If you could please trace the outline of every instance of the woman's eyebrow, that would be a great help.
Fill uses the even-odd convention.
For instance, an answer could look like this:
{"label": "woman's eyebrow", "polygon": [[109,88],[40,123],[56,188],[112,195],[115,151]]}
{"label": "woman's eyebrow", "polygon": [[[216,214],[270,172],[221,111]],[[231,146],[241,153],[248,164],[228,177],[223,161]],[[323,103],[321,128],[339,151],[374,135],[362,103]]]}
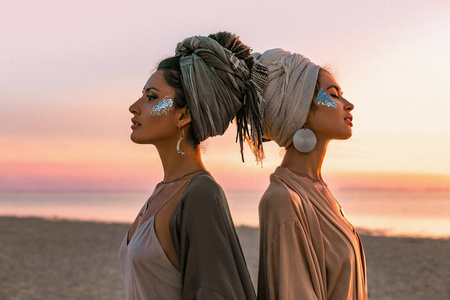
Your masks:
{"label": "woman's eyebrow", "polygon": [[142,93],[146,93],[153,89],[159,92],[159,90],[157,88],[153,87],[148,87],[150,88],[143,89]]}
{"label": "woman's eyebrow", "polygon": [[332,85],[328,87],[327,90],[333,88],[335,88],[340,94],[344,94],[343,93],[339,87],[334,85]]}

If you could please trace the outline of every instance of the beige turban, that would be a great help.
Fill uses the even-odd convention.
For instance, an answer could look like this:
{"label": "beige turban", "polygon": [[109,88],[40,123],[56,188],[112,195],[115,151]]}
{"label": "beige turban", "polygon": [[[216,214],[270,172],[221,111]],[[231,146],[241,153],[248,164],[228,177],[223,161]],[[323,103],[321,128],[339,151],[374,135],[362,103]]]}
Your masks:
{"label": "beige turban", "polygon": [[263,118],[263,126],[264,138],[274,140],[279,146],[288,148],[292,143],[292,139],[295,132],[303,127],[310,109],[311,104],[319,71],[319,66],[313,63],[308,59],[301,55],[280,49],[271,49],[262,54],[256,53],[254,56],[258,62],[268,68],[268,81],[260,108],[261,117]]}

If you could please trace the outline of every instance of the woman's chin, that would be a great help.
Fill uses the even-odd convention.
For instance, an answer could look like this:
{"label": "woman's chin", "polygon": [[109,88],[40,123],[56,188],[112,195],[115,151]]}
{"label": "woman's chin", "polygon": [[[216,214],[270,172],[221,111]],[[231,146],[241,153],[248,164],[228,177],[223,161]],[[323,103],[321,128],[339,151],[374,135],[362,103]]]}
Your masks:
{"label": "woman's chin", "polygon": [[350,139],[352,136],[352,132],[351,132],[343,139],[345,140]]}
{"label": "woman's chin", "polygon": [[131,141],[137,144],[146,144],[148,143],[144,140],[134,135],[133,136],[133,132],[130,137]]}
{"label": "woman's chin", "polygon": [[352,136],[352,131],[351,131],[349,132],[348,132],[344,134],[340,135],[341,136],[334,138],[337,140],[346,140],[351,138]]}

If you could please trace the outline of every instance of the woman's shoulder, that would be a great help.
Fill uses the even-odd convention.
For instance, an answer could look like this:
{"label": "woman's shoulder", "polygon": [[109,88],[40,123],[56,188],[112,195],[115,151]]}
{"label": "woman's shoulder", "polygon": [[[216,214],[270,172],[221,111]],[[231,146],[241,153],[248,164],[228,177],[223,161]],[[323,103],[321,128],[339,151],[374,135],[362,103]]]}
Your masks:
{"label": "woman's shoulder", "polygon": [[278,205],[282,203],[287,204],[292,203],[292,201],[298,202],[300,195],[292,189],[284,182],[280,180],[276,180],[276,177],[272,176],[269,186],[263,195],[261,201],[262,205]]}
{"label": "woman's shoulder", "polygon": [[281,203],[290,202],[291,200],[291,195],[287,187],[284,185],[278,182],[271,182],[269,186],[263,195],[261,199],[260,205],[274,205]]}
{"label": "woman's shoulder", "polygon": [[193,194],[216,193],[220,193],[222,192],[222,188],[220,186],[213,178],[209,173],[205,171],[191,178],[189,183],[187,187],[186,188],[186,192],[193,193]]}
{"label": "woman's shoulder", "polygon": [[226,198],[221,187],[207,171],[191,178],[189,183],[181,196],[173,213],[175,221],[180,222],[183,218],[185,225],[191,228],[199,225],[197,224],[209,224],[206,226],[212,226],[224,218],[231,219],[229,212]]}
{"label": "woman's shoulder", "polygon": [[295,213],[293,208],[296,207],[299,202],[299,196],[285,185],[280,182],[271,182],[271,183],[263,195],[260,201],[259,206],[259,212],[261,216],[267,216],[271,215],[281,219],[280,221],[284,219],[288,220],[295,219]]}
{"label": "woman's shoulder", "polygon": [[184,192],[180,200],[186,205],[193,206],[201,205],[203,207],[209,206],[221,201],[225,197],[222,189],[219,185],[208,172],[203,172],[191,178],[189,183]]}

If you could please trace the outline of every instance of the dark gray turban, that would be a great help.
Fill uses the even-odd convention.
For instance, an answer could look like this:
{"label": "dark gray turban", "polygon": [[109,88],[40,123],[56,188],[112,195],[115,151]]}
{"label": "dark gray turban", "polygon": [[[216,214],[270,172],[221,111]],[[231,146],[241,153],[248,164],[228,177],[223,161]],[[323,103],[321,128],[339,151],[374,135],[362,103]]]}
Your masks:
{"label": "dark gray turban", "polygon": [[[200,141],[216,135],[222,135],[226,130],[233,119],[237,117],[238,134],[241,144],[241,153],[243,136],[248,136],[259,147],[261,127],[259,116],[259,95],[255,85],[251,79],[251,73],[244,61],[237,58],[234,53],[223,47],[214,39],[203,36],[195,36],[186,39],[177,45],[176,56],[180,56],[181,77],[185,95],[192,120],[192,126]],[[247,124],[252,128],[250,133]]]}

